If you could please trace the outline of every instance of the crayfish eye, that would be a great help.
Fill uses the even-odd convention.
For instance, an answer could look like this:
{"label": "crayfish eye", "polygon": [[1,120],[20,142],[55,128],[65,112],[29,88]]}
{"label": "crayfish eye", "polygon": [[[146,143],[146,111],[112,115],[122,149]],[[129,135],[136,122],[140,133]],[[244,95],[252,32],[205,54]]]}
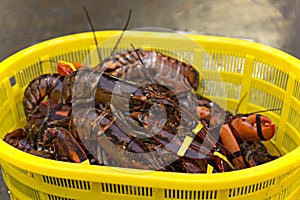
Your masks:
{"label": "crayfish eye", "polygon": [[145,94],[145,95],[147,99],[150,99],[151,95],[148,93]]}

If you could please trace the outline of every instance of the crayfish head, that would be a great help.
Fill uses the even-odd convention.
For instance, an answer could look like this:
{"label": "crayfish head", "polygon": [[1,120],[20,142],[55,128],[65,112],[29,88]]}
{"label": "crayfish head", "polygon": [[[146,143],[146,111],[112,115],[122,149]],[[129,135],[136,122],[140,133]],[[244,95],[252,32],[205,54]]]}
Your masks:
{"label": "crayfish head", "polygon": [[234,128],[243,139],[250,142],[254,142],[262,140],[264,141],[269,140],[273,137],[276,131],[276,127],[275,126],[270,119],[264,116],[257,114],[249,114],[251,115],[239,117],[234,119],[231,124],[232,124]]}

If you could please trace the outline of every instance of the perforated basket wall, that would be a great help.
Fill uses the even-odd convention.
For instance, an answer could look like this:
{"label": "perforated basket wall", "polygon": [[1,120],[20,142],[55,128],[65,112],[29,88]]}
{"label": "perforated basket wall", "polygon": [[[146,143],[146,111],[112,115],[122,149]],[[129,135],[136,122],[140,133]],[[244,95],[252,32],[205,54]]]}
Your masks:
{"label": "perforated basket wall", "polygon": [[[272,141],[285,156],[271,162],[257,167],[227,173],[211,174],[189,174],[162,172],[125,172],[115,168],[53,161],[33,156],[13,148],[1,140],[0,145],[1,151],[0,155],[3,177],[11,192],[11,198],[24,200],[29,199],[57,200],[82,199],[209,199],[217,200],[232,199],[261,199],[270,200],[295,199],[300,190],[300,122],[300,66],[300,62],[295,58],[278,50],[251,42],[227,38],[189,35],[189,37],[203,46],[207,52],[204,56],[203,74],[208,73],[214,73],[212,65],[217,66],[217,71],[221,74],[227,94],[226,101],[229,110],[234,110],[243,94],[248,94],[240,109],[241,113],[272,108],[282,108],[282,110],[266,113],[277,125],[278,129],[275,137]],[[41,74],[56,71],[56,63],[39,63],[44,60],[61,60],[81,62],[95,46],[93,38],[91,33],[82,33],[59,38],[40,43],[16,53],[0,63],[0,131],[1,139],[8,132],[24,125],[25,121],[22,103],[24,89],[31,80]],[[221,98],[215,88],[216,80],[206,80],[202,87],[202,93]],[[167,39],[172,39],[172,35],[154,33],[144,33],[145,39],[154,39],[161,42]],[[101,41],[119,32],[102,31],[97,33],[98,40]]]}

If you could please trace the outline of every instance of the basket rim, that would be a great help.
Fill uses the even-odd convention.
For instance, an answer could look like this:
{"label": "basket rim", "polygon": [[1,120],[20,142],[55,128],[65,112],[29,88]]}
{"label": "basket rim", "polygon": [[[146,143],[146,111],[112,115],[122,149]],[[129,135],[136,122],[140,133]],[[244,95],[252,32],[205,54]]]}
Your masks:
{"label": "basket rim", "polygon": [[[286,174],[284,173],[300,166],[300,162],[296,159],[300,153],[300,146],[285,155],[271,162],[252,168],[230,172],[213,174],[190,174],[152,171],[144,174],[145,170],[125,170],[127,173],[117,168],[105,166],[94,166],[83,164],[76,164],[50,160],[31,155],[14,148],[1,140],[0,143],[0,164],[4,166],[8,164],[23,168],[31,172],[37,173],[42,175],[76,179],[82,180],[83,174],[85,180],[96,182],[100,182],[118,183],[122,177],[122,183],[132,184],[131,179],[139,180],[138,185],[146,185],[152,187],[159,187],[164,188],[168,182],[174,187],[177,185],[182,185],[182,180],[193,185],[201,185],[207,188],[212,187],[216,188],[216,184],[222,180],[223,185],[218,183],[218,188],[222,189],[230,187],[239,187],[241,182],[248,182],[250,185],[258,182],[253,177],[264,179],[270,179]],[[216,36],[207,36],[186,34],[189,38],[210,42],[217,42],[221,44],[231,44],[240,46],[257,51],[266,53],[270,53],[282,60],[289,63],[300,71],[300,61],[293,56],[272,47],[254,42],[239,39]],[[16,57],[28,56],[38,51],[63,43],[84,39],[92,39],[91,32],[84,32],[64,36],[47,40],[37,44],[28,47],[8,57],[0,63],[0,73],[5,73],[5,66],[14,64]],[[97,36],[107,38],[113,35],[121,33],[118,31],[96,31]],[[150,33],[144,33],[156,37],[160,37],[161,33],[152,32]],[[173,173],[171,177],[169,173]]]}
{"label": "basket rim", "polygon": [[300,162],[295,160],[299,159],[300,147],[297,148],[285,155],[273,161],[254,167],[230,172],[207,174],[193,174],[168,172],[145,170],[121,168],[115,167],[91,165],[85,162],[81,163],[71,163],[52,160],[35,156],[14,148],[1,140],[0,143],[1,148],[6,148],[6,153],[1,152],[0,157],[1,165],[5,166],[7,164],[24,169],[32,173],[48,176],[70,179],[82,180],[94,182],[120,183],[120,179],[124,179],[121,182],[129,185],[133,185],[132,179],[142,181],[134,185],[144,185],[149,187],[164,188],[168,182],[172,185],[181,185],[183,180],[192,187],[202,185],[206,187],[216,187],[216,183],[223,182],[217,186],[220,189],[224,189],[230,187],[236,187],[243,183],[247,182],[249,185],[257,183],[257,178],[263,182],[265,178],[269,180],[285,174],[286,172],[290,172],[290,170],[299,168]]}
{"label": "basket rim", "polygon": [[[296,57],[276,48],[252,41],[242,39],[238,38],[234,38],[221,36],[209,35],[201,35],[186,33],[187,34],[177,33],[151,32],[141,31],[133,31],[129,30],[125,32],[132,32],[131,36],[135,36],[139,37],[141,36],[152,37],[161,38],[164,34],[163,38],[167,39],[171,36],[181,34],[193,40],[201,40],[201,42],[217,42],[218,44],[233,45],[246,48],[248,50],[253,50],[259,53],[268,53],[274,56],[291,64],[298,69],[300,69],[300,59],[296,58]],[[42,40],[38,43],[27,46],[12,54],[5,58],[0,62],[0,66],[9,64],[14,61],[16,56],[26,56],[26,55],[54,45],[58,45],[62,43],[66,43],[78,40],[79,39],[92,39],[92,33],[94,32],[88,31],[80,32]],[[101,31],[96,31],[97,38],[104,38],[106,39],[115,35],[121,34],[123,32],[120,30],[103,30]],[[2,68],[4,67],[0,68],[0,73],[5,70]]]}

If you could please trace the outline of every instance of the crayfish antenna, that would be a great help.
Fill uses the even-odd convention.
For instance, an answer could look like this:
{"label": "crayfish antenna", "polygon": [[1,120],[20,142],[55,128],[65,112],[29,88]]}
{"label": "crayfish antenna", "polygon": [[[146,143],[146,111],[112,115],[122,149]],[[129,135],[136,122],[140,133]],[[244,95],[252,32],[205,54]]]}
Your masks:
{"label": "crayfish antenna", "polygon": [[[133,49],[135,52],[137,56],[143,67],[142,66],[142,71],[143,71],[147,78],[149,78],[152,83],[155,83],[154,79],[153,79],[148,70],[145,66],[145,65],[142,59],[138,53],[137,49],[136,49],[132,43],[130,44]],[[156,87],[157,92],[159,92],[160,94],[158,87]]]}
{"label": "crayfish antenna", "polygon": [[102,57],[100,51],[98,47],[98,43],[96,35],[96,32],[93,24],[89,14],[87,10],[86,6],[84,6],[84,10],[87,18],[89,22],[89,24],[91,27],[93,33],[94,41],[95,42],[98,55],[100,63],[102,61]]}
{"label": "crayfish antenna", "polygon": [[[92,30],[93,34],[93,36],[97,51],[100,63],[102,61],[102,57],[98,46],[98,40],[97,40],[95,28],[93,24],[90,16],[87,10],[86,6],[84,6],[84,10],[90,26]],[[129,11],[128,17],[125,24],[121,34],[116,43],[111,53],[112,56],[114,52],[115,52],[123,36],[125,31],[126,31],[129,24],[132,12],[131,8]],[[105,70],[104,68],[103,70]]]}
{"label": "crayfish antenna", "polygon": [[131,18],[132,11],[130,8],[129,12],[128,17],[125,24],[123,30],[122,28],[122,32],[117,41],[111,53],[112,56],[113,54],[113,52],[114,54],[124,34],[127,29]]}
{"label": "crayfish antenna", "polygon": [[240,100],[235,111],[235,114],[237,114],[240,106],[246,97],[247,95],[247,94],[246,92]]}
{"label": "crayfish antenna", "polygon": [[[259,111],[251,112],[253,113],[248,113],[248,115],[261,113],[266,112],[273,111],[282,110],[282,108],[276,108],[272,109],[268,109]],[[242,103],[246,97],[247,95],[247,94],[246,92],[240,100],[235,111],[235,115],[239,114],[238,113],[239,108]]]}
{"label": "crayfish antenna", "polygon": [[275,150],[276,150],[280,157],[283,156],[283,155],[280,150],[273,142],[269,142]]}
{"label": "crayfish antenna", "polygon": [[257,114],[266,112],[273,111],[282,110],[282,108],[275,108],[273,109],[269,109],[258,111],[254,111],[256,112],[249,113],[249,115],[252,114]]}

